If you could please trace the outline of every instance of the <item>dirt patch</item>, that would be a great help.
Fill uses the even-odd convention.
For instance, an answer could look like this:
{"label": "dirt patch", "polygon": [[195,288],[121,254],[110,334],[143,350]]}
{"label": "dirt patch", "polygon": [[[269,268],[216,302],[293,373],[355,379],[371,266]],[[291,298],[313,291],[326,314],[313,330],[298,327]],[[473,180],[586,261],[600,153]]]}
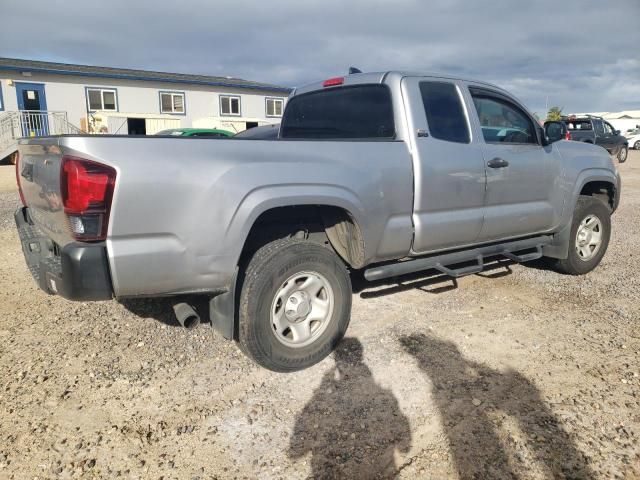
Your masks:
{"label": "dirt patch", "polygon": [[567,277],[536,266],[496,266],[493,270],[458,281],[425,275],[402,278],[399,283],[369,285],[355,295],[352,321],[347,338],[330,358],[303,372],[276,375],[252,365],[233,344],[214,334],[206,323],[189,332],[174,326],[167,301],[73,303],[38,291],[24,264],[11,214],[19,201],[13,188],[13,167],[0,167],[0,274],[0,478],[286,478],[329,477],[470,478],[636,478],[640,476],[640,274],[640,154],[633,152],[621,169],[624,184],[622,205],[613,218],[613,240],[600,268],[585,277]]}

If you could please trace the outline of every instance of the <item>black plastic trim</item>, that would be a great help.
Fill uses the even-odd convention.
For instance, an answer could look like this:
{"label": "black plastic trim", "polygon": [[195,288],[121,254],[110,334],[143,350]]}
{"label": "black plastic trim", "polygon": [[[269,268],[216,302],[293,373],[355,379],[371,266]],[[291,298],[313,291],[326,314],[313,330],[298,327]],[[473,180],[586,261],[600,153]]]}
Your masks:
{"label": "black plastic trim", "polygon": [[14,216],[20,237],[25,260],[35,280],[40,288],[47,293],[59,295],[65,299],[78,301],[105,300],[113,298],[113,292],[105,243],[70,243],[61,248],[56,245],[31,222],[27,207],[17,209]]}
{"label": "black plastic trim", "polygon": [[237,322],[237,298],[236,294],[237,284],[237,280],[239,269],[235,269],[228,291],[210,299],[209,306],[210,321],[215,330],[219,332],[225,339],[233,339],[235,334],[235,329]]}
{"label": "black plastic trim", "polygon": [[[455,252],[422,257],[411,260],[374,267],[365,270],[364,275],[368,281],[373,281],[435,268],[445,274],[456,277],[481,271],[483,266],[483,260],[490,257],[503,255],[513,260],[519,256],[523,262],[542,257],[542,247],[551,244],[552,236],[545,235],[536,237],[502,243],[492,244]],[[476,265],[459,269],[447,267],[475,260]],[[536,248],[536,255],[528,254],[516,255],[519,251]]]}

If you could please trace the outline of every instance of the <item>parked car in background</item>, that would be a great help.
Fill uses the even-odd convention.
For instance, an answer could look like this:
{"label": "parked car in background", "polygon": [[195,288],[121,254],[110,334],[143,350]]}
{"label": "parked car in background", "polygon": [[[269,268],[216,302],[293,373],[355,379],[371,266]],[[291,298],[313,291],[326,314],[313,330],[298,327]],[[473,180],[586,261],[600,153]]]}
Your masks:
{"label": "parked car in background", "polygon": [[640,128],[639,128],[628,131],[625,135],[625,139],[626,138],[629,146],[637,150],[640,150]]}
{"label": "parked car in background", "polygon": [[158,136],[177,136],[200,137],[209,137],[228,138],[233,136],[233,133],[225,130],[219,129],[190,128],[189,128],[180,128],[176,129],[171,129],[163,130],[155,134]]}
{"label": "parked car in background", "polygon": [[570,135],[568,139],[598,145],[606,149],[611,155],[616,156],[620,163],[626,161],[629,143],[625,137],[609,123],[601,117],[591,116],[578,117],[572,116],[562,118]]}
{"label": "parked car in background", "polygon": [[280,124],[273,124],[269,125],[265,125],[251,128],[238,133],[233,137],[237,139],[248,140],[273,140],[278,138],[278,135]]}

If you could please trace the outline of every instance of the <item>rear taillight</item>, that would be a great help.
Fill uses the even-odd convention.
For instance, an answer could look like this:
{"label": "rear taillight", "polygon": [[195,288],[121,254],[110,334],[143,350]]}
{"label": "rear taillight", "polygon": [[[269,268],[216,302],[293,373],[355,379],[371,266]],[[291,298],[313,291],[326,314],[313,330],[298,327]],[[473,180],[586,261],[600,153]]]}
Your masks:
{"label": "rear taillight", "polygon": [[16,172],[16,180],[19,194],[21,202],[23,206],[26,206],[26,203],[23,191],[20,182],[20,156],[19,152],[16,152],[15,170]]}
{"label": "rear taillight", "polygon": [[64,210],[67,215],[71,231],[75,239],[83,241],[104,240],[106,236],[111,205],[116,176],[116,171],[109,166],[83,159],[64,155],[62,159],[61,174],[61,190]]}
{"label": "rear taillight", "polygon": [[566,134],[565,135],[565,140],[571,140],[572,138],[571,133],[567,130]]}

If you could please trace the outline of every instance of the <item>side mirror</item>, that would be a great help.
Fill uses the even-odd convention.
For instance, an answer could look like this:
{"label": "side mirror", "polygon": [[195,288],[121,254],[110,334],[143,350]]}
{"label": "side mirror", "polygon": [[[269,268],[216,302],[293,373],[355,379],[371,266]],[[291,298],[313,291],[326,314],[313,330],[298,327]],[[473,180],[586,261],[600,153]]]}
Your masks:
{"label": "side mirror", "polygon": [[614,130],[614,134],[616,135],[620,135],[620,130]]}
{"label": "side mirror", "polygon": [[550,144],[560,140],[566,139],[568,131],[566,126],[564,122],[553,121],[549,121],[544,123],[544,129],[546,140],[546,144]]}

